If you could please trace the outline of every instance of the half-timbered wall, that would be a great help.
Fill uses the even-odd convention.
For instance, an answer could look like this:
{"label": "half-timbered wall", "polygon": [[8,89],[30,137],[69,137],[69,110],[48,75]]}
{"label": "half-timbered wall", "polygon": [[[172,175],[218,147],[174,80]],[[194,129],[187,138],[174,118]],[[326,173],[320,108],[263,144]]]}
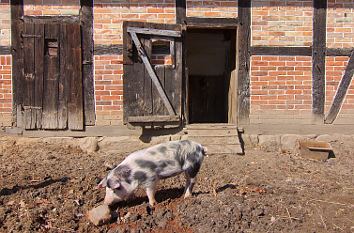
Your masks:
{"label": "half-timbered wall", "polygon": [[7,0],[0,0],[0,126],[7,126],[11,125],[12,100],[11,77],[11,57],[9,54],[9,50],[11,34],[10,30],[11,26],[10,6]]}
{"label": "half-timbered wall", "polygon": [[[95,0],[94,5],[94,38],[95,42],[94,71],[96,125],[117,125],[122,124],[123,106],[123,90],[122,21],[140,21],[160,23],[176,23],[176,0],[146,0],[142,1],[124,0]],[[312,106],[313,99],[312,92],[313,79],[311,49],[310,53],[299,55],[252,55],[250,71],[250,106],[249,119],[250,123],[282,123],[286,122],[301,123],[311,123],[313,111]],[[302,47],[312,46],[313,40],[313,0],[251,0],[251,46]],[[0,0],[0,125],[11,125],[11,119],[12,86],[11,80],[10,29],[11,25],[10,0]],[[327,48],[354,48],[354,2],[346,0],[328,0],[326,38]],[[239,17],[238,5],[241,0],[222,0],[218,1],[202,0],[186,0],[186,17],[219,18],[235,18]],[[24,0],[24,15],[79,15],[80,0]],[[326,56],[325,102],[324,114],[328,112],[349,58],[348,56]],[[352,84],[348,91],[339,114],[334,123],[351,123],[354,115],[354,85]],[[165,59],[161,56],[156,56],[155,63],[161,63]]]}

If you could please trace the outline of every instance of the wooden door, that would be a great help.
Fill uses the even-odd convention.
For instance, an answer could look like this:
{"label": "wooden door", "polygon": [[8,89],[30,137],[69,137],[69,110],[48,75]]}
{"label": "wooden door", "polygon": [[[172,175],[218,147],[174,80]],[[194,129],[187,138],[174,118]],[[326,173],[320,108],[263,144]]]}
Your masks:
{"label": "wooden door", "polygon": [[18,119],[25,129],[60,129],[83,130],[84,126],[83,105],[82,71],[81,52],[81,38],[80,25],[71,23],[55,24],[25,23],[23,34],[22,32],[24,69],[20,87],[17,93],[22,96],[22,107],[21,111],[22,119]]}
{"label": "wooden door", "polygon": [[[182,112],[182,40],[181,25],[167,25],[137,22],[124,22],[124,78],[123,82],[124,89],[123,93],[124,111],[124,122],[134,124],[158,123],[167,124],[174,122],[178,124],[181,122]],[[172,63],[168,65],[161,64],[157,65],[152,62],[153,42],[157,40],[162,40],[169,43],[169,56],[171,56]]]}

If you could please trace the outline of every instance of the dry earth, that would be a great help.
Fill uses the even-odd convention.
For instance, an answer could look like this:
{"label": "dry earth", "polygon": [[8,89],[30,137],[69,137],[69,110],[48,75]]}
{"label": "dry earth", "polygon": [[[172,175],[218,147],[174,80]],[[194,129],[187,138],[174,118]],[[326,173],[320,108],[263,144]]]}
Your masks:
{"label": "dry earth", "polygon": [[308,160],[301,158],[295,154],[265,152],[255,149],[246,151],[246,156],[228,155],[211,155],[206,158],[198,177],[198,181],[192,198],[183,201],[182,195],[184,182],[183,176],[171,178],[160,183],[156,199],[160,202],[152,213],[147,207],[147,199],[143,191],[138,191],[135,198],[120,204],[117,211],[120,217],[108,225],[97,227],[90,224],[85,216],[86,212],[101,203],[104,196],[104,190],[98,190],[94,187],[106,173],[105,163],[118,163],[131,151],[144,147],[143,143],[127,143],[121,150],[88,154],[73,146],[52,142],[41,142],[17,138],[1,137],[0,145],[0,232],[177,232],[350,232],[354,232],[354,143],[350,141],[344,142],[337,141],[332,143],[336,158],[323,162]]}

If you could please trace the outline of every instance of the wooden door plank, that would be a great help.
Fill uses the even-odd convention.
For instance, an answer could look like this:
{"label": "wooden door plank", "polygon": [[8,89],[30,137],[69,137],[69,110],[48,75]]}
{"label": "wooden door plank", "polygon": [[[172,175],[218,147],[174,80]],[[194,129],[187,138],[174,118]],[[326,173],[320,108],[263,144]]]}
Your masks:
{"label": "wooden door plank", "polygon": [[72,71],[72,75],[70,81],[70,91],[68,107],[68,123],[69,129],[74,130],[83,130],[84,128],[83,98],[82,72],[82,68],[81,43],[81,36],[80,25],[76,24],[66,24],[67,36],[67,43],[69,47],[69,53],[67,58],[67,62],[70,62],[73,68]]}
{"label": "wooden door plank", "polygon": [[313,21],[313,36],[312,59],[312,81],[313,85],[312,94],[313,103],[312,110],[314,118],[315,123],[323,124],[324,118],[325,92],[325,73],[326,67],[325,63],[326,49],[326,27],[327,5],[327,1],[319,0],[314,0],[313,3],[314,10]]}
{"label": "wooden door plank", "polygon": [[58,92],[59,68],[59,62],[58,51],[55,51],[55,48],[49,48],[49,46],[55,47],[55,43],[59,42],[59,24],[45,24],[45,43],[46,48],[44,62],[44,87],[43,108],[42,129],[58,129]]}
{"label": "wooden door plank", "polygon": [[71,55],[68,47],[67,40],[68,35],[66,28],[66,24],[62,24],[60,27],[60,38],[59,42],[60,60],[60,74],[58,82],[58,129],[68,129],[68,97],[70,89],[70,85],[69,80],[72,73],[72,64],[67,61]]}
{"label": "wooden door plank", "polygon": [[[168,115],[168,110],[167,112],[163,101],[157,89],[155,88],[152,89],[153,103],[153,115]],[[155,67],[155,71],[160,84],[161,84],[161,86],[164,90],[167,96],[167,92],[165,88],[165,66],[163,65],[158,65],[156,66]]]}
{"label": "wooden door plank", "polygon": [[23,50],[25,55],[24,60],[25,60],[24,65],[24,91],[23,107],[24,109],[24,129],[35,129],[36,125],[36,113],[34,110],[32,113],[32,107],[34,106],[35,98],[35,93],[34,89],[35,85],[35,43],[34,45],[35,39],[34,35],[35,31],[34,24],[24,24],[24,34],[31,35],[27,37],[23,37],[23,43],[24,45]]}
{"label": "wooden door plank", "polygon": [[80,16],[82,28],[82,53],[83,67],[82,71],[83,73],[84,95],[84,113],[85,125],[90,126],[95,125],[95,108],[94,85],[94,78],[93,51],[94,47],[93,34],[93,0],[80,0],[81,8],[81,12]]}
{"label": "wooden door plank", "polygon": [[343,77],[342,78],[337,90],[336,94],[334,98],[330,109],[325,121],[326,124],[332,124],[336,118],[340,110],[344,100],[349,87],[351,83],[354,72],[354,50],[351,55],[347,66]]}
{"label": "wooden door plank", "polygon": [[[152,81],[144,65],[145,64],[142,64],[145,72],[143,79],[143,87],[144,85],[143,92],[144,111],[143,115],[152,115],[153,113],[153,106],[152,87]],[[152,42],[150,38],[144,40],[144,46],[146,53],[146,54],[150,61],[151,60],[152,48]]]}
{"label": "wooden door plank", "polygon": [[182,86],[184,70],[183,69],[185,68],[183,64],[184,59],[183,58],[183,40],[182,38],[179,38],[175,39],[175,55],[174,53],[175,60],[175,67],[173,71],[173,79],[172,77],[174,88],[172,96],[173,95],[174,95],[171,100],[177,115],[181,116],[182,114],[182,108],[183,90]]}
{"label": "wooden door plank", "polygon": [[164,91],[153,68],[152,67],[149,60],[146,55],[146,53],[144,49],[141,44],[140,40],[138,38],[136,33],[132,32],[131,34],[132,38],[133,41],[136,46],[140,56],[155,86],[162,99],[164,104],[168,111],[170,115],[175,115],[175,112]]}
{"label": "wooden door plank", "polygon": [[36,117],[35,115],[36,121],[36,126],[37,130],[42,128],[42,118],[43,94],[43,77],[44,55],[44,24],[36,24],[35,27],[35,34],[37,35],[41,35],[41,37],[36,37],[35,40],[35,87],[34,92],[35,90],[35,102],[34,102]]}

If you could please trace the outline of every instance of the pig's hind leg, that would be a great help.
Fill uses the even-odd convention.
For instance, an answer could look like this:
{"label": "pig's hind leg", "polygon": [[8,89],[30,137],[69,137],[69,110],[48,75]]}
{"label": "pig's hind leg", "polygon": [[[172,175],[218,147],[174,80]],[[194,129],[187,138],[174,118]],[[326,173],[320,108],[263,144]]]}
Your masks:
{"label": "pig's hind leg", "polygon": [[155,183],[150,185],[146,188],[146,193],[148,197],[149,203],[149,204],[152,208],[154,206],[156,202],[155,197],[156,188],[156,184]]}

